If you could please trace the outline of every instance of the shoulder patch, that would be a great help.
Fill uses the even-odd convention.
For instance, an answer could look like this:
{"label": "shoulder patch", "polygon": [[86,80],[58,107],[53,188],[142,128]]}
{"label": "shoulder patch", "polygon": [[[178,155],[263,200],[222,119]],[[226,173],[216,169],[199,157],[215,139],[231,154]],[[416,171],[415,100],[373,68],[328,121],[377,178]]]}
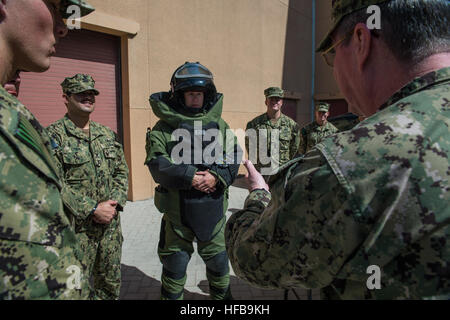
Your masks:
{"label": "shoulder patch", "polygon": [[59,146],[57,142],[52,138],[50,138],[50,141],[52,149],[57,149]]}

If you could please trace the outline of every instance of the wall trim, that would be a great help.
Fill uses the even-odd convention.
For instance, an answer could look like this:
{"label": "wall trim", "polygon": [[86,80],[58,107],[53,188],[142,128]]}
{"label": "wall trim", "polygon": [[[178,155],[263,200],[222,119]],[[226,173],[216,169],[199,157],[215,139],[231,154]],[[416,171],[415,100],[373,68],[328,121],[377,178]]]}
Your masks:
{"label": "wall trim", "polygon": [[140,28],[140,24],[134,21],[120,17],[107,14],[100,12],[96,11],[86,16],[81,18],[81,27],[91,30],[120,36],[124,34],[134,36],[139,32]]}

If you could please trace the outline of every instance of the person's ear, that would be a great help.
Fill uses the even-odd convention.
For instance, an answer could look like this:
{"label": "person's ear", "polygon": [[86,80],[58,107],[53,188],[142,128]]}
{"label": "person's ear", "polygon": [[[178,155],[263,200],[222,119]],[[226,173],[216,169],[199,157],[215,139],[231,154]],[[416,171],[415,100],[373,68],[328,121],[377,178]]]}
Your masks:
{"label": "person's ear", "polygon": [[7,0],[0,0],[0,24],[3,21],[6,16],[6,6]]}
{"label": "person's ear", "polygon": [[69,101],[69,96],[67,94],[63,94],[62,97],[65,104],[67,105],[69,103],[68,99]]}
{"label": "person's ear", "polygon": [[364,23],[359,23],[354,27],[353,39],[352,43],[353,43],[357,64],[358,70],[362,71],[369,58],[372,48],[372,36],[370,31]]}

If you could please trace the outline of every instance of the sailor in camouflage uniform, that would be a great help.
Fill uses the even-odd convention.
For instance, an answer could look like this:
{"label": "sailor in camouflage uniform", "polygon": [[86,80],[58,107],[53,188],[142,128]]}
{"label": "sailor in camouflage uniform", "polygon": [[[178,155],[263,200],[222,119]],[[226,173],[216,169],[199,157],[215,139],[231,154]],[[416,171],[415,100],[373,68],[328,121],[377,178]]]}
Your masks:
{"label": "sailor in camouflage uniform", "polygon": [[[250,192],[243,209],[231,216],[226,227],[227,250],[235,273],[255,285],[270,288],[322,288],[323,298],[342,299],[417,299],[450,297],[450,207],[450,132],[450,50],[448,22],[450,3],[446,0],[415,1],[337,0],[332,3],[335,24],[318,51],[333,54],[326,59],[334,68],[336,79],[347,100],[355,104],[369,117],[352,129],[326,138],[303,157],[293,160],[281,168],[270,191],[251,163],[246,163],[249,173]],[[383,30],[368,30],[366,8],[374,3],[380,7],[383,24]],[[407,15],[411,21],[402,20]]]}
{"label": "sailor in camouflage uniform", "polygon": [[322,141],[326,137],[335,133],[339,131],[334,125],[327,121],[329,115],[329,111],[330,105],[325,102],[319,102],[315,107],[315,121],[309,124],[301,129],[300,142],[298,151],[300,154],[304,154],[311,150],[313,146]]}
{"label": "sailor in camouflage uniform", "polygon": [[70,205],[71,199],[63,199],[62,190],[64,186],[60,179],[61,174],[51,155],[50,139],[43,128],[29,110],[12,95],[8,94],[3,85],[14,76],[18,70],[41,72],[47,70],[50,65],[49,53],[53,47],[55,40],[65,36],[68,31],[61,18],[68,18],[66,10],[69,5],[77,4],[81,6],[81,12],[84,16],[95,9],[83,1],[55,1],[30,0],[0,2],[0,40],[2,49],[0,53],[0,230],[0,299],[87,299],[89,293],[88,282],[81,265],[75,254],[78,247],[69,216],[74,212]]}
{"label": "sailor in camouflage uniform", "polygon": [[93,278],[95,299],[119,299],[121,279],[120,264],[122,243],[123,239],[121,230],[119,213],[126,204],[128,187],[128,169],[124,156],[122,146],[117,140],[116,134],[110,128],[90,120],[90,116],[95,108],[95,96],[100,93],[94,87],[95,82],[90,75],[78,74],[64,80],[61,85],[63,90],[63,97],[69,113],[46,129],[53,140],[53,152],[64,172],[64,179],[68,186],[68,191],[71,197],[76,198],[76,234],[83,253],[83,262],[89,273]]}
{"label": "sailor in camouflage uniform", "polygon": [[[284,92],[281,88],[275,87],[265,89],[264,94],[266,98],[265,103],[267,107],[267,112],[255,118],[246,124],[246,133],[250,129],[256,130],[256,139],[252,139],[252,136],[247,134],[245,142],[247,151],[250,158],[256,155],[257,159],[250,159],[255,163],[256,169],[264,175],[270,175],[270,172],[276,169],[294,157],[297,153],[300,138],[299,133],[299,126],[295,121],[281,112],[283,101]],[[267,148],[267,154],[272,159],[272,163],[263,163],[259,153],[263,152],[259,143],[263,143]],[[271,140],[273,130],[279,130],[279,141],[276,142],[279,148],[279,153],[272,149],[273,143]],[[260,138],[266,140],[260,142]],[[260,136],[260,129],[262,134]]]}

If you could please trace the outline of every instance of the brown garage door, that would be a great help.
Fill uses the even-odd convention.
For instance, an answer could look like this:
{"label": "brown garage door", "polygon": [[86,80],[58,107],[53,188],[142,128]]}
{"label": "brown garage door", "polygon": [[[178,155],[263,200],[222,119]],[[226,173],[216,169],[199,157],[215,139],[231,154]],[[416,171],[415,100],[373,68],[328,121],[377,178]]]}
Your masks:
{"label": "brown garage door", "polygon": [[46,126],[63,117],[66,112],[66,108],[63,102],[60,83],[67,77],[80,73],[89,73],[96,82],[96,88],[101,92],[96,101],[96,109],[91,118],[96,121],[109,127],[121,136],[121,105],[120,94],[121,90],[120,81],[120,38],[86,30],[73,30],[68,33],[67,37],[63,38],[57,47],[57,53],[52,59],[51,69],[44,73],[22,73],[22,82],[19,99],[29,108],[42,124]]}
{"label": "brown garage door", "polygon": [[283,100],[282,113],[286,115],[295,121],[297,121],[297,104],[298,100],[294,99],[284,98]]}

